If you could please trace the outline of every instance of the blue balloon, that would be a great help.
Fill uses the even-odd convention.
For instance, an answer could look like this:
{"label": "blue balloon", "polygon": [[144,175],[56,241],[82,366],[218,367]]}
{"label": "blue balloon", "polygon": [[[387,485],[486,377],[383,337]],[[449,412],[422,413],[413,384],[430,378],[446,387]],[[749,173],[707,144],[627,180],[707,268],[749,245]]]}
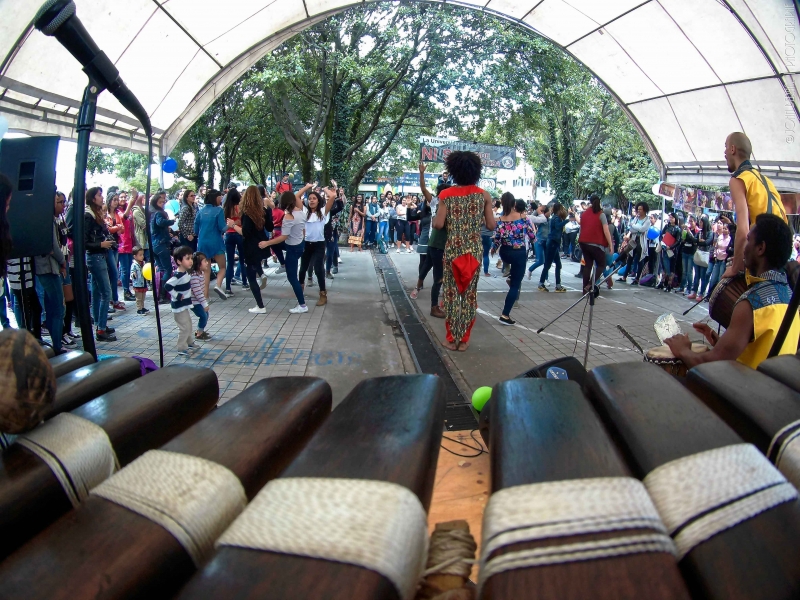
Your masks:
{"label": "blue balloon", "polygon": [[654,240],[658,238],[660,234],[660,233],[659,229],[655,227],[651,227],[648,231],[647,234],[647,238],[650,240]]}
{"label": "blue balloon", "polygon": [[162,171],[170,174],[176,172],[178,165],[177,161],[169,156],[163,161],[162,166]]}

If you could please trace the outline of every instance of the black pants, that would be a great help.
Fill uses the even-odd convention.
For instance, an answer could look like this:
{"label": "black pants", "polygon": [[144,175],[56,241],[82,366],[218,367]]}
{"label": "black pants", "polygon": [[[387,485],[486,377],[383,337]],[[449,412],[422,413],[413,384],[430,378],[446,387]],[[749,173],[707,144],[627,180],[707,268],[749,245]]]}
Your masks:
{"label": "black pants", "polygon": [[18,322],[17,325],[20,330],[24,328],[31,332],[37,340],[41,339],[42,314],[42,310],[35,288],[32,284],[24,289],[12,289],[15,301],[21,310],[16,311],[24,317],[25,323]]}
{"label": "black pants", "polygon": [[433,284],[431,290],[431,306],[438,306],[439,300],[439,295],[443,280],[443,270],[444,250],[428,246],[428,251],[427,255],[431,262],[431,266],[433,273]]}
{"label": "black pants", "polygon": [[325,282],[324,261],[326,245],[324,241],[312,242],[306,241],[303,254],[300,263],[300,270],[298,278],[300,283],[303,285],[310,266],[315,274],[321,291],[326,291]]}
{"label": "black pants", "polygon": [[602,276],[605,267],[606,257],[605,250],[595,245],[591,245],[586,243],[580,243],[580,247],[585,260],[585,264],[583,268],[583,292],[587,292],[590,286],[591,271],[593,266],[595,266],[595,278],[593,283],[598,281]]}
{"label": "black pants", "polygon": [[419,281],[424,281],[428,273],[432,270],[433,266],[433,262],[428,253],[420,254],[420,262],[419,266],[418,277]]}
{"label": "black pants", "polygon": [[259,261],[252,261],[256,263],[254,265],[249,262],[245,262],[246,268],[246,277],[252,294],[259,308],[263,308],[264,306],[257,276],[263,273],[260,259]]}
{"label": "black pants", "polygon": [[634,263],[637,265],[637,272],[633,280],[638,281],[641,275],[641,270],[642,265],[640,263],[641,249],[638,245],[633,251],[628,254],[628,259],[627,259],[625,275],[622,278],[626,278],[631,275]]}

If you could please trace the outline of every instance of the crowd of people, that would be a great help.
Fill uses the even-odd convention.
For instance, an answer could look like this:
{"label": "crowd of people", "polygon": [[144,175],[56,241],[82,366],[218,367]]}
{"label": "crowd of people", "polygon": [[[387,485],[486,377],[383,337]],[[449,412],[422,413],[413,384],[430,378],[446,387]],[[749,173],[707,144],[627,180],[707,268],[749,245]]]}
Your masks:
{"label": "crowd of people", "polygon": [[[777,258],[800,260],[800,239],[793,237],[778,194],[749,163],[749,142],[744,134],[731,134],[725,144],[737,221],[723,214],[714,219],[653,211],[641,201],[629,215],[602,204],[597,194],[572,205],[527,203],[506,192],[498,201],[477,185],[483,168],[479,156],[469,152],[450,152],[434,193],[426,188],[424,163],[419,164],[420,195],[395,196],[389,191],[379,197],[357,194],[347,211],[347,197],[334,180],[328,188],[309,183],[295,192],[286,175],[271,194],[263,186],[249,185],[242,194],[232,181],[226,189],[182,190],[173,200],[161,189],[147,199],[137,190],[89,188],[83,218],[85,258],[90,283],[91,313],[97,342],[115,341],[112,315],[134,301],[138,315],[149,315],[144,299],[151,288],[159,304],[169,304],[179,329],[177,351],[185,355],[211,335],[206,331],[211,291],[223,302],[234,295],[233,285],[251,293],[256,304],[248,312],[266,314],[262,293],[267,284],[266,270],[272,260],[276,275],[285,274],[298,303],[289,313],[307,313],[306,288],[318,287],[317,307],[328,303],[326,282],[339,272],[339,231],[347,231],[351,250],[393,243],[396,251],[419,254],[418,279],[410,295],[416,298],[430,272],[433,276],[430,316],[445,319],[447,349],[466,351],[477,311],[477,285],[481,276],[490,277],[489,264],[494,255],[509,287],[499,323],[514,326],[511,312],[519,298],[522,280],[540,268],[538,291],[548,292],[549,271],[554,270],[555,292],[567,291],[561,282],[562,259],[580,260],[584,294],[603,281],[611,289],[617,270],[617,282],[683,293],[688,300],[705,301],[719,283],[751,269],[766,269],[765,274],[752,273],[754,280],[765,277],[781,288],[769,300],[783,300],[789,285],[782,287]],[[15,318],[39,338],[48,331],[56,352],[75,346],[79,333],[73,331],[74,225],[74,204],[59,191],[54,196],[52,250],[33,259],[6,259],[11,244],[5,214],[13,192],[9,179],[0,177],[0,275],[9,289]],[[1,303],[0,322],[7,327],[6,302]]]}
{"label": "crowd of people", "polygon": [[[152,289],[158,304],[169,304],[180,332],[177,344],[178,354],[186,354],[211,337],[207,330],[210,292],[223,301],[233,296],[232,285],[252,294],[256,305],[248,310],[255,314],[266,314],[262,293],[268,283],[265,270],[272,260],[276,275],[286,274],[298,303],[289,313],[306,313],[305,287],[319,287],[318,307],[327,304],[326,279],[333,279],[340,263],[338,244],[340,221],[347,197],[334,181],[326,189],[310,183],[296,192],[289,189],[268,194],[264,186],[248,186],[242,195],[233,181],[224,191],[206,188],[182,190],[171,200],[163,190],[156,191],[148,200],[136,189],[124,190],[93,187],[86,191],[83,219],[85,258],[91,317],[97,342],[116,342],[113,314],[128,309],[126,302],[135,302],[137,315],[146,316],[145,295]],[[6,215],[13,190],[10,180],[0,174],[0,194],[3,205],[0,220],[0,271],[4,292],[0,308],[0,325],[8,328],[7,299],[18,325],[29,329],[37,340],[48,334],[56,353],[75,348],[80,337],[72,287],[75,272],[74,237],[74,204],[61,191],[54,194],[52,251],[32,259],[9,259],[11,243]],[[192,328],[190,312],[197,316],[197,326]]]}

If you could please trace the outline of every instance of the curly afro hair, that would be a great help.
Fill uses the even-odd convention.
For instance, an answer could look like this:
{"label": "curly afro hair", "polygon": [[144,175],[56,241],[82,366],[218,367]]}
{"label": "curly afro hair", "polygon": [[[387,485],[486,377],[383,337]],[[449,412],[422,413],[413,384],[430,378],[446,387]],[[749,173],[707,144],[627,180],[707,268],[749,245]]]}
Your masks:
{"label": "curly afro hair", "polygon": [[445,159],[445,165],[448,171],[457,185],[476,185],[480,179],[482,168],[482,163],[480,158],[475,152],[461,151],[453,151]]}

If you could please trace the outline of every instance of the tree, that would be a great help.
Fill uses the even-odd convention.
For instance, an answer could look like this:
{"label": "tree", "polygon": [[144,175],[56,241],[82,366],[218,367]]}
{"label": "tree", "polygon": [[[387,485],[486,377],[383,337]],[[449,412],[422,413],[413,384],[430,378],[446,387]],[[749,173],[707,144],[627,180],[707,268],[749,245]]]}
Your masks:
{"label": "tree", "polygon": [[113,152],[105,150],[96,146],[90,146],[89,149],[87,165],[87,171],[92,175],[99,173],[111,173],[114,171],[115,163],[113,157]]}
{"label": "tree", "polygon": [[651,206],[656,207],[662,205],[659,197],[652,194],[652,187],[659,179],[658,174],[646,150],[643,142],[630,122],[624,122],[612,130],[608,139],[597,148],[578,174],[578,185],[581,197],[593,192],[605,197],[612,197],[619,207],[627,209],[628,205],[641,201],[647,201]]}

